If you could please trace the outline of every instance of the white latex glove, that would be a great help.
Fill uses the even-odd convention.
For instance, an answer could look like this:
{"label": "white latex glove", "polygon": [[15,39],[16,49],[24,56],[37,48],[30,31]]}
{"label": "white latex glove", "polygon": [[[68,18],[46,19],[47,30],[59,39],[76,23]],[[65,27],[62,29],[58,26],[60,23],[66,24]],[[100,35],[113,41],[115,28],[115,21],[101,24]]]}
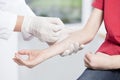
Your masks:
{"label": "white latex glove", "polygon": [[[84,48],[84,45],[77,42],[72,42],[74,43],[70,43],[70,45],[68,49],[67,50],[66,49],[64,53],[60,54],[60,56],[64,57],[65,56],[72,55],[70,54],[76,53],[80,50]],[[63,29],[59,32],[58,32],[60,36],[58,37],[60,37],[56,44],[68,37],[71,33],[76,31],[80,29],[80,27],[64,27],[64,29]]]}
{"label": "white latex glove", "polygon": [[78,51],[83,49],[84,47],[84,45],[82,44],[80,44],[78,42],[72,43],[67,50],[63,51],[65,52],[59,55],[63,57],[66,56],[77,53]]}
{"label": "white latex glove", "polygon": [[38,16],[34,17],[26,16],[24,19],[22,26],[22,30],[21,31],[23,35],[23,38],[26,40],[30,40],[33,36],[38,38],[40,41],[49,42],[55,42],[58,40],[58,36],[59,35],[55,34],[61,30],[63,25],[64,25],[60,19],[59,18],[55,18],[43,17],[36,17]]}
{"label": "white latex glove", "polygon": [[58,43],[62,41],[66,38],[73,32],[79,29],[81,27],[70,27],[62,26],[62,28],[58,33],[57,31],[56,35],[59,35],[59,39],[55,42],[52,43],[48,42],[47,44],[50,46]]}
{"label": "white latex glove", "polygon": [[60,42],[69,36],[71,33],[76,31],[80,29],[80,27],[67,27],[63,26],[61,31],[57,32],[58,36],[59,34],[59,40],[58,38],[57,43]]}

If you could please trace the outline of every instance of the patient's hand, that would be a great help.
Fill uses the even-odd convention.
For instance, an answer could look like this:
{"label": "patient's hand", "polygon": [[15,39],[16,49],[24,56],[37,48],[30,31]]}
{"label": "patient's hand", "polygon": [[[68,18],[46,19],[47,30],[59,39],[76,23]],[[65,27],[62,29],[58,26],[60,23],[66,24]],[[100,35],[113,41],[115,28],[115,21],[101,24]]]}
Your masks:
{"label": "patient's hand", "polygon": [[89,68],[96,69],[104,70],[113,69],[112,60],[112,56],[99,52],[95,53],[97,54],[93,54],[89,52],[85,55],[84,62],[85,62],[85,66]]}
{"label": "patient's hand", "polygon": [[[41,50],[42,51],[38,50],[23,50],[19,51],[16,53],[14,58],[13,59],[18,65],[25,66],[29,68],[32,68],[40,63],[44,61],[45,57],[44,52]],[[28,57],[27,59],[24,59],[21,57],[25,55],[29,56]]]}
{"label": "patient's hand", "polygon": [[[16,53],[14,58],[13,59],[18,65],[25,66],[29,68],[32,68],[46,60],[50,58],[60,54],[64,52],[62,51],[65,51],[68,46],[69,48],[69,42],[70,41],[67,40],[63,41],[48,48],[41,50],[21,50]],[[26,59],[24,59],[20,56],[23,56],[26,55],[29,57]]]}

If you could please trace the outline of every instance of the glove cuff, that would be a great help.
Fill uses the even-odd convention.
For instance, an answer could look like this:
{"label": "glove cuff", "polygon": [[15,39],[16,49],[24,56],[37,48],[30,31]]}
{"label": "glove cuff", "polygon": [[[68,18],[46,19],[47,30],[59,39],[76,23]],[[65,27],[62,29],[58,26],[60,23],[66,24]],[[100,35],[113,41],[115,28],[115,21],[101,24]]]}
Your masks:
{"label": "glove cuff", "polygon": [[24,19],[22,26],[21,31],[23,38],[23,39],[27,41],[32,39],[33,37],[30,32],[30,26],[31,20],[32,20],[30,16],[25,16]]}
{"label": "glove cuff", "polygon": [[[70,55],[75,52],[76,54],[77,52],[72,49],[72,52],[69,48],[68,50],[65,50],[65,52],[59,55],[62,57],[64,57]],[[78,51],[83,49],[85,46],[84,44],[79,44],[79,48],[77,49]]]}

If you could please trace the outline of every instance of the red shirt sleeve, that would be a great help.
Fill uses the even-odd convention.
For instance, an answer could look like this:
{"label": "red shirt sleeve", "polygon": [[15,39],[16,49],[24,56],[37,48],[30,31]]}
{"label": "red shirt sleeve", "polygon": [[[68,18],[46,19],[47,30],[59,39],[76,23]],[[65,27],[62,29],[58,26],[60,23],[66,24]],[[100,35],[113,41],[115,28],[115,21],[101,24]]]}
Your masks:
{"label": "red shirt sleeve", "polygon": [[104,0],[94,0],[92,4],[92,6],[101,10],[105,9],[104,8]]}

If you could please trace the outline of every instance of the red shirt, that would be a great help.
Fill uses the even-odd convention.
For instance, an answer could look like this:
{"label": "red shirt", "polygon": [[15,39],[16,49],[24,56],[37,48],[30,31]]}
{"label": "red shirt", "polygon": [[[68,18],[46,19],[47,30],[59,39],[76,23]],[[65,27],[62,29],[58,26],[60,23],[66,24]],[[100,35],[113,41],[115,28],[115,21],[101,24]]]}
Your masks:
{"label": "red shirt", "polygon": [[110,55],[116,55],[120,54],[120,0],[95,0],[92,5],[93,5],[93,7],[103,10],[104,17],[105,27],[107,32],[105,41],[103,43],[98,50],[98,52],[102,52]]}

